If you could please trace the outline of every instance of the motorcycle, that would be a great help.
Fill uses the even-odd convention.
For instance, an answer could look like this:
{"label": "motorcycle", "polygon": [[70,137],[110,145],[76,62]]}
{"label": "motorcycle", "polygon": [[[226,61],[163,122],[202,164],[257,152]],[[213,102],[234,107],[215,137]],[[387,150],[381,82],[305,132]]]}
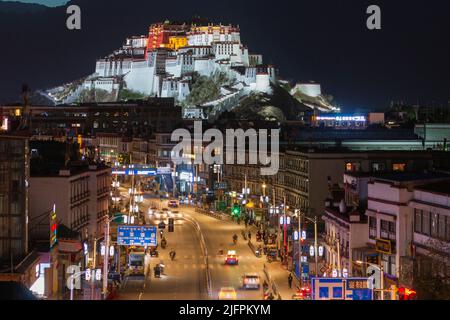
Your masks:
{"label": "motorcycle", "polygon": [[262,249],[260,245],[255,251],[256,258],[257,256],[258,258],[261,257],[262,251]]}
{"label": "motorcycle", "polygon": [[171,251],[170,253],[170,257],[172,261],[173,261],[176,255],[176,252],[175,251]]}
{"label": "motorcycle", "polygon": [[161,276],[161,268],[159,266],[155,266],[154,269],[154,274],[155,278],[160,278]]}

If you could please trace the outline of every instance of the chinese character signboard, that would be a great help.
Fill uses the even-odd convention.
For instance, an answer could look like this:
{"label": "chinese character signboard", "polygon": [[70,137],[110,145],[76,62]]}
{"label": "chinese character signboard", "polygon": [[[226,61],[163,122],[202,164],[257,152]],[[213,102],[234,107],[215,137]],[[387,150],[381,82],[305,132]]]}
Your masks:
{"label": "chinese character signboard", "polygon": [[370,278],[348,278],[346,282],[346,300],[373,300],[373,287],[371,284]]}
{"label": "chinese character signboard", "polygon": [[382,239],[376,239],[376,248],[377,252],[383,253],[386,254],[392,254],[392,244],[390,240]]}
{"label": "chinese character signboard", "polygon": [[118,245],[122,245],[131,246],[131,245],[138,246],[157,246],[157,236],[156,238],[157,231],[156,227],[152,226],[141,226],[119,225],[118,228],[118,238],[117,236]]}

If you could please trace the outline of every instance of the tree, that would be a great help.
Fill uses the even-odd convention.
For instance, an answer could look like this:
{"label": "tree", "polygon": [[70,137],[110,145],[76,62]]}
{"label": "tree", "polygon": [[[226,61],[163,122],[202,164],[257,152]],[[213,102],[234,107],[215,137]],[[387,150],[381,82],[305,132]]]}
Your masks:
{"label": "tree", "polygon": [[216,72],[210,76],[206,76],[198,75],[198,73],[194,73],[192,80],[192,85],[190,93],[185,100],[184,105],[188,106],[199,105],[206,103],[206,102],[215,100],[219,98],[221,93],[220,88],[231,81],[228,77],[224,72]]}
{"label": "tree", "polygon": [[450,299],[450,265],[448,260],[448,254],[450,251],[450,245],[446,242],[436,239],[430,239],[425,245],[434,249],[425,255],[421,255],[416,258],[416,262],[414,270],[414,286],[418,294],[418,299],[445,300]]}
{"label": "tree", "polygon": [[147,96],[146,95],[136,91],[124,88],[120,90],[118,100],[122,101],[131,100],[142,100],[147,98]]}

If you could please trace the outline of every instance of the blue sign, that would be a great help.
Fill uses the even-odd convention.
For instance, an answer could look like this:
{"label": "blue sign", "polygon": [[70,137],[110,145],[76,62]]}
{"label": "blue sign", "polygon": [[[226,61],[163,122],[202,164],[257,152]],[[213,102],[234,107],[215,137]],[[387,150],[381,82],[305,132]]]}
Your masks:
{"label": "blue sign", "polygon": [[118,234],[117,239],[118,245],[122,245],[129,246],[133,245],[136,246],[157,246],[157,228],[153,226],[141,226],[120,225],[118,228]]}
{"label": "blue sign", "polygon": [[367,278],[312,278],[312,296],[314,300],[373,300],[373,288],[370,284]]}
{"label": "blue sign", "polygon": [[131,176],[135,175],[140,176],[155,176],[157,173],[156,169],[116,169],[112,171],[113,176],[114,175],[122,175]]}

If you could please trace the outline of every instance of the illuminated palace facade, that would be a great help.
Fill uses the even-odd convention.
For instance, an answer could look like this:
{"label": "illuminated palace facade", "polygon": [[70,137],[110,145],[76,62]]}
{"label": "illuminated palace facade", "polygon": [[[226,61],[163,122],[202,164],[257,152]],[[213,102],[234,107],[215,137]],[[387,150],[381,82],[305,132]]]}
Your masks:
{"label": "illuminated palace facade", "polygon": [[221,102],[227,99],[227,94],[234,97],[255,91],[269,93],[271,89],[270,84],[275,82],[275,69],[270,65],[263,64],[262,54],[249,54],[248,48],[241,42],[240,31],[239,27],[230,25],[212,24],[198,26],[194,24],[174,24],[167,21],[163,23],[152,24],[147,35],[128,37],[122,46],[109,55],[97,60],[95,72],[86,78],[79,87],[68,95],[58,96],[61,87],[48,90],[48,96],[54,99],[56,103],[71,103],[76,101],[81,91],[97,89],[105,90],[109,93],[118,93],[120,89],[127,89],[147,96],[170,97],[179,102],[183,102],[190,93],[193,75],[211,76],[218,72],[225,73],[231,81],[229,92],[224,92],[221,97]]}

